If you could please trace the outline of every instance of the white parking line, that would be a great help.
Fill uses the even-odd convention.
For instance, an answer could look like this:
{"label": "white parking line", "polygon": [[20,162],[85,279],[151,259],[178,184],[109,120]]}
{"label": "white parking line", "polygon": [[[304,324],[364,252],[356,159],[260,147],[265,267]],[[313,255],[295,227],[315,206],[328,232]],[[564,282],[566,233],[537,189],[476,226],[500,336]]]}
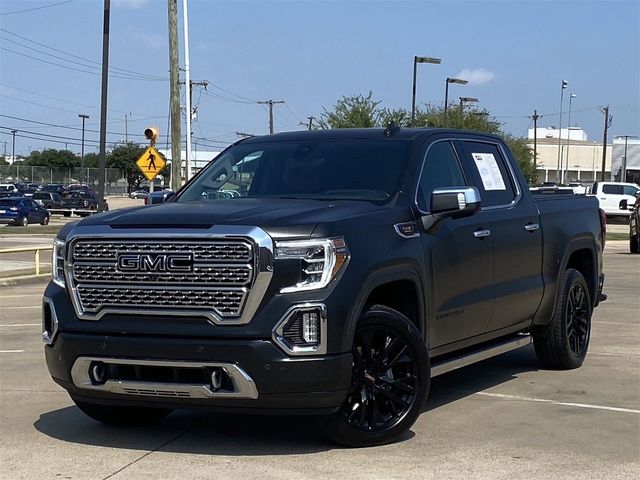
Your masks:
{"label": "white parking line", "polygon": [[2,306],[3,311],[4,310],[7,309],[39,309],[43,308],[39,305],[35,306]]}
{"label": "white parking line", "polygon": [[15,298],[35,297],[42,297],[42,293],[37,293],[33,294],[29,294],[13,295],[4,295],[0,296],[0,299]]}
{"label": "white parking line", "polygon": [[26,323],[24,324],[0,324],[0,327],[14,327],[33,326],[41,326],[41,323]]}
{"label": "white parking line", "polygon": [[592,323],[597,324],[617,325],[628,326],[640,326],[640,324],[636,323],[613,322],[603,321],[595,321]]}
{"label": "white parking line", "polygon": [[567,402],[560,402],[555,400],[534,398],[503,394],[486,392],[472,392],[476,395],[486,396],[510,400],[544,403],[549,403],[554,405],[567,406],[582,408],[593,409],[617,412],[640,414],[640,410],[615,407],[610,407],[598,405]]}
{"label": "white parking line", "polygon": [[22,353],[25,351],[23,350],[0,350],[0,353]]}

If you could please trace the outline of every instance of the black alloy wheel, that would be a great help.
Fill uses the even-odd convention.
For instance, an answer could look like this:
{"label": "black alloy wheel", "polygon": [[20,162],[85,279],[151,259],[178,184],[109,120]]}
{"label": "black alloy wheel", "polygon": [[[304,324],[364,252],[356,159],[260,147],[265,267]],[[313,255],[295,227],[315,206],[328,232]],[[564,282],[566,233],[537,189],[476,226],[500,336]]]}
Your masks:
{"label": "black alloy wheel", "polygon": [[352,382],[340,410],[321,425],[326,435],[335,442],[350,447],[361,447],[385,444],[393,441],[411,427],[419,415],[428,393],[430,378],[429,359],[424,341],[415,326],[402,314],[385,306],[375,305],[370,308],[359,322],[354,335],[353,345]]}
{"label": "black alloy wheel", "polygon": [[590,309],[588,305],[587,294],[582,284],[575,282],[572,286],[568,296],[566,316],[566,333],[571,351],[577,356],[581,355],[587,344],[589,332],[589,321]]}
{"label": "black alloy wheel", "polygon": [[29,223],[28,218],[26,215],[20,219],[20,225],[24,227],[28,226]]}

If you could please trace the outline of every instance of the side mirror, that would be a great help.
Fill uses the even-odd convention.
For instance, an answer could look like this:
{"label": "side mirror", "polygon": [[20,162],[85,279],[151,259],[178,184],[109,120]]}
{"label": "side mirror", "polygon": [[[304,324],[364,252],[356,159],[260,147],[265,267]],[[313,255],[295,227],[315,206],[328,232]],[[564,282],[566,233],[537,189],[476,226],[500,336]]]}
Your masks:
{"label": "side mirror", "polygon": [[448,188],[438,188],[433,191],[430,201],[430,212],[434,217],[445,218],[445,217],[458,218],[469,216],[477,212],[481,207],[481,200],[479,190],[475,187],[450,187]]}

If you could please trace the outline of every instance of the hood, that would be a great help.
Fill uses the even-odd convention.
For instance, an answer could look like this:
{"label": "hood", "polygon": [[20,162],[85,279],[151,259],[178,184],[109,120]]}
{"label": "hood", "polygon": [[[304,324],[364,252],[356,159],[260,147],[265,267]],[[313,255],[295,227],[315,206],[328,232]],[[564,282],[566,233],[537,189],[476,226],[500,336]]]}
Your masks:
{"label": "hood", "polygon": [[114,229],[123,228],[131,229],[140,228],[195,228],[208,229],[215,225],[231,225],[258,226],[275,238],[310,236],[319,223],[334,222],[369,213],[379,209],[377,205],[361,201],[322,201],[301,199],[243,198],[242,199],[220,200],[204,202],[166,203],[112,211],[92,216],[80,222],[80,226],[107,225]]}

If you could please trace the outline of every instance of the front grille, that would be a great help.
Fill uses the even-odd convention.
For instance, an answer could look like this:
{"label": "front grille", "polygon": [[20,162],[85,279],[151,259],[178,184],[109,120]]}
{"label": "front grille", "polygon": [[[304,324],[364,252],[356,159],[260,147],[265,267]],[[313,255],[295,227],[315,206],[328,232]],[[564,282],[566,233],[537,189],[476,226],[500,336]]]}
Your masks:
{"label": "front grille", "polygon": [[171,307],[186,308],[196,310],[214,311],[219,315],[225,317],[234,317],[240,314],[246,294],[244,290],[218,289],[207,290],[201,289],[149,289],[113,287],[106,286],[94,287],[79,286],[77,290],[83,311],[87,313],[97,313],[100,309],[108,307],[141,307],[162,308]]}
{"label": "front grille", "polygon": [[[73,287],[77,307],[84,318],[94,318],[107,311],[115,313],[134,308],[139,308],[150,313],[190,313],[210,315],[221,318],[240,317],[256,275],[253,244],[246,239],[161,239],[123,239],[99,240],[82,238],[71,243],[69,279]],[[180,264],[172,267],[166,258],[168,254],[180,256]],[[145,259],[147,263],[130,265],[131,258]],[[158,257],[164,257],[163,262],[157,262]]]}

